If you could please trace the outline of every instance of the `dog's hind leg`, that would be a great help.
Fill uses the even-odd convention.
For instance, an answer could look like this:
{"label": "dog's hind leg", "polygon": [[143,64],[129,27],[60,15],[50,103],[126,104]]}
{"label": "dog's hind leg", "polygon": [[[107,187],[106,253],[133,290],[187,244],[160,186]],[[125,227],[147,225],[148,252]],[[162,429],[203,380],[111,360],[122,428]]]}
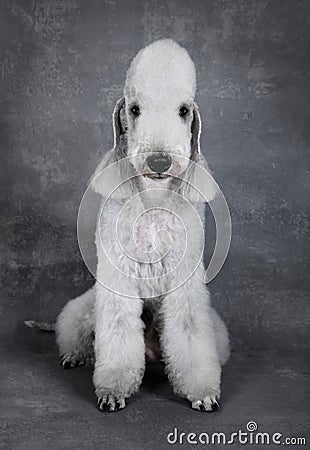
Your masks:
{"label": "dog's hind leg", "polygon": [[55,331],[56,331],[56,339],[59,349],[61,360],[61,365],[65,368],[76,367],[84,364],[93,362],[94,317],[95,293],[95,288],[93,287],[82,295],[68,302],[59,315],[57,319]]}
{"label": "dog's hind leg", "polygon": [[228,331],[224,322],[218,314],[214,308],[211,308],[211,314],[213,321],[216,339],[216,342],[218,354],[221,365],[224,365],[227,361],[230,355],[230,347]]}

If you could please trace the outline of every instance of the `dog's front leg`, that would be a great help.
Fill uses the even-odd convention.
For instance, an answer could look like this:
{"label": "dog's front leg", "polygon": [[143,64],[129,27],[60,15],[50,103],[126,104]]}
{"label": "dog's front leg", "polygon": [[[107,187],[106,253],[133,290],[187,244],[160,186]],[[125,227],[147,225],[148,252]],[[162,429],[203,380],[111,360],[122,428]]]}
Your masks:
{"label": "dog's front leg", "polygon": [[195,275],[181,287],[166,296],[163,300],[161,311],[161,344],[167,371],[168,377],[176,394],[186,398],[191,402],[193,408],[204,411],[212,411],[218,407],[218,400],[220,396],[220,387],[221,367],[217,351],[214,327],[210,310],[209,294],[207,288],[199,278]]}
{"label": "dog's front leg", "polygon": [[142,303],[141,299],[126,298],[107,290],[98,283],[96,289],[96,303],[95,314],[96,318],[95,329],[95,366],[93,379],[98,400],[98,406],[100,410],[116,411],[125,407],[125,399],[138,390],[142,380],[145,366],[145,352],[143,330],[143,323],[141,319]]}

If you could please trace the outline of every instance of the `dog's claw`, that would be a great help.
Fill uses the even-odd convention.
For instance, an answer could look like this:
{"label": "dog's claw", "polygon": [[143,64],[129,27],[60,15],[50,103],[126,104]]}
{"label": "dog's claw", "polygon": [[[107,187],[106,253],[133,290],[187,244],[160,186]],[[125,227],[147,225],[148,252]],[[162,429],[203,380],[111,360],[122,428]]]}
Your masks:
{"label": "dog's claw", "polygon": [[61,357],[60,364],[64,369],[68,369],[81,366],[86,364],[86,360],[82,358],[83,359],[79,359],[76,355],[72,354],[66,354]]}
{"label": "dog's claw", "polygon": [[220,404],[218,400],[218,397],[217,397],[213,400],[212,401],[212,409],[213,411],[217,411],[220,407]]}
{"label": "dog's claw", "polygon": [[125,408],[126,404],[125,399],[123,398],[117,399],[113,396],[109,395],[109,396],[104,395],[106,396],[98,397],[97,401],[97,405],[100,411],[105,412],[115,412]]}
{"label": "dog's claw", "polygon": [[71,366],[70,362],[66,361],[62,363],[62,367],[65,369],[70,369],[71,367]]}
{"label": "dog's claw", "polygon": [[60,361],[60,365],[65,369],[68,369],[72,367],[71,362],[71,360],[68,355],[64,355],[61,359]]}
{"label": "dog's claw", "polygon": [[220,406],[219,404],[219,400],[217,396],[213,397],[214,396],[209,397],[209,396],[202,399],[204,400],[199,400],[192,402],[192,408],[199,411],[204,412],[214,412],[218,410]]}

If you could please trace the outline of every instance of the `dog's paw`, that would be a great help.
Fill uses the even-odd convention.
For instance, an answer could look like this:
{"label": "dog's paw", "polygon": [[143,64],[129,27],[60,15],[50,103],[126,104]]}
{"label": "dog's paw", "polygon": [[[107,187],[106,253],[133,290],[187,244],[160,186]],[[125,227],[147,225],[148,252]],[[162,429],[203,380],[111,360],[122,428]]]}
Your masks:
{"label": "dog's paw", "polygon": [[196,410],[204,412],[213,412],[218,410],[220,406],[219,401],[219,397],[216,395],[210,395],[212,396],[207,396],[202,400],[197,400],[192,402],[191,407]]}
{"label": "dog's paw", "polygon": [[111,412],[115,412],[125,408],[126,406],[125,398],[117,398],[111,395],[103,395],[105,396],[98,397],[97,404],[100,411],[105,412],[103,411]]}
{"label": "dog's paw", "polygon": [[60,364],[63,368],[67,369],[81,366],[86,364],[90,364],[93,363],[92,358],[90,357],[86,357],[79,355],[66,353],[61,357]]}

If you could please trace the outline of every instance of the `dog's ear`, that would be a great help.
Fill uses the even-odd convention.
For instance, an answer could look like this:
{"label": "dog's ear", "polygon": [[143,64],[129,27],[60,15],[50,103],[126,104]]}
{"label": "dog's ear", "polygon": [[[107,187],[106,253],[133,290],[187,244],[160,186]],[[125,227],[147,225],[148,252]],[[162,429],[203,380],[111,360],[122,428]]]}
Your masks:
{"label": "dog's ear", "polygon": [[191,127],[191,135],[192,133],[191,141],[191,145],[192,159],[194,159],[195,155],[197,155],[201,153],[200,146],[201,124],[201,119],[199,111],[199,109],[196,103],[194,103],[193,113],[193,117]]}
{"label": "dog's ear", "polygon": [[217,191],[217,186],[212,177],[210,169],[206,160],[201,152],[200,146],[201,124],[201,120],[199,110],[197,104],[194,102],[193,117],[191,128],[191,160],[182,177],[183,179],[179,189],[179,193],[191,202],[204,202],[213,200]]}
{"label": "dog's ear", "polygon": [[112,117],[113,119],[114,144],[114,149],[118,148],[122,143],[123,138],[126,136],[127,128],[126,116],[125,109],[125,99],[126,98],[122,97],[116,103],[114,108]]}
{"label": "dog's ear", "polygon": [[115,199],[122,199],[132,197],[134,190],[134,182],[133,178],[135,174],[133,167],[126,157],[127,153],[127,140],[126,136],[127,128],[125,109],[125,99],[121,98],[116,103],[113,113],[113,121],[114,145],[113,149],[106,153],[93,174],[90,180],[91,187],[96,192],[100,194],[104,197],[111,197]]}

